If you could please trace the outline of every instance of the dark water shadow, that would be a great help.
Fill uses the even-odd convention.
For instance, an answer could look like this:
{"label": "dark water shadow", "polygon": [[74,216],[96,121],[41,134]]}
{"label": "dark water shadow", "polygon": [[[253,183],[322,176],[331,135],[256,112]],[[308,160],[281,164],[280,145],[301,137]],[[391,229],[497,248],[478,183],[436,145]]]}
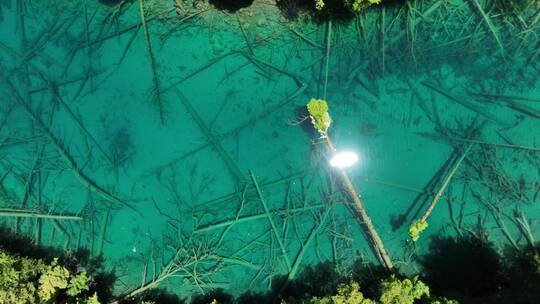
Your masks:
{"label": "dark water shadow", "polygon": [[449,292],[462,294],[471,297],[476,297],[485,295],[496,291],[507,283],[503,275],[503,267],[501,258],[491,245],[484,241],[471,237],[455,239],[454,238],[436,237],[432,239],[430,246],[430,252],[419,259],[423,269],[423,276],[432,289],[437,292]]}
{"label": "dark water shadow", "polygon": [[213,5],[215,7],[220,10],[223,10],[231,12],[235,12],[242,8],[245,8],[251,6],[253,2],[253,0],[209,0],[209,3]]}
{"label": "dark water shadow", "polygon": [[314,0],[277,0],[276,4],[282,15],[288,20],[295,20],[302,14],[306,13],[312,17],[315,22],[322,23],[326,22],[330,20],[338,22],[350,22],[355,16],[345,4],[343,0],[324,0],[325,5],[323,10],[319,11],[315,8],[315,4]]}
{"label": "dark water shadow", "polygon": [[427,284],[434,293],[456,299],[462,304],[473,303],[540,303],[540,262],[539,247],[533,248],[524,248],[519,250],[507,248],[501,254],[487,241],[472,237],[451,238],[445,237],[434,237],[430,245],[430,252],[419,259],[423,270],[421,273],[423,281]]}
{"label": "dark water shadow", "polygon": [[197,304],[206,304],[215,299],[221,304],[230,304],[234,303],[241,304],[281,303],[281,300],[302,299],[306,299],[306,296],[313,297],[321,297],[336,293],[339,284],[346,282],[352,279],[360,283],[363,293],[367,296],[375,297],[377,293],[377,287],[381,279],[388,277],[388,272],[382,267],[358,261],[352,269],[351,276],[346,276],[337,272],[334,264],[330,262],[321,263],[308,266],[293,280],[288,281],[287,276],[278,276],[272,280],[270,290],[266,292],[246,292],[235,298],[229,294],[220,291],[210,294],[197,296],[192,303]]}
{"label": "dark water shadow", "polygon": [[135,0],[127,0],[129,1],[121,0],[99,0],[99,3],[109,6],[114,6],[122,3],[123,2],[132,2]]}
{"label": "dark water shadow", "polygon": [[[312,17],[315,22],[322,23],[329,21],[340,23],[347,23],[353,21],[360,12],[353,12],[346,4],[345,0],[324,0],[324,8],[319,12],[315,7],[315,0],[276,0],[276,5],[286,19],[291,21],[297,19],[301,14],[306,13]],[[364,9],[365,10],[383,8],[391,8],[404,6],[407,0],[385,0],[380,3]]]}

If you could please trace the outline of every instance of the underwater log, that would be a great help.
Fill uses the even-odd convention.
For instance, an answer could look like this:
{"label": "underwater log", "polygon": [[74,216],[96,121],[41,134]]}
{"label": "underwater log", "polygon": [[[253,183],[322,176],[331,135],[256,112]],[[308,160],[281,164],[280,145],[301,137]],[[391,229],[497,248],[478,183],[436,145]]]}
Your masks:
{"label": "underwater log", "polygon": [[65,220],[83,220],[83,217],[74,215],[50,214],[32,210],[20,209],[12,209],[0,208],[0,217],[17,217],[40,218],[44,219]]}
{"label": "underwater log", "polygon": [[[340,176],[344,187],[351,200],[356,209],[360,215],[361,220],[359,224],[364,227],[375,252],[380,262],[387,270],[391,271],[393,268],[393,263],[388,253],[385,248],[382,240],[378,234],[362,202],[358,193],[344,169],[338,168],[336,166],[336,170]],[[328,129],[332,121],[332,120],[328,112],[328,105],[326,101],[321,99],[311,99],[306,106],[314,128],[316,129],[321,136],[320,138],[324,140],[331,154],[334,156],[336,155],[336,150],[328,134]]]}
{"label": "underwater log", "polygon": [[[354,204],[362,220],[362,222],[366,229],[379,259],[381,263],[386,269],[391,270],[393,269],[393,264],[389,254],[385,248],[382,240],[376,230],[361,200],[359,195],[347,174],[343,169],[336,168],[346,189],[349,193],[350,198]],[[335,154],[336,150],[328,134],[325,139],[327,145],[332,154]]]}

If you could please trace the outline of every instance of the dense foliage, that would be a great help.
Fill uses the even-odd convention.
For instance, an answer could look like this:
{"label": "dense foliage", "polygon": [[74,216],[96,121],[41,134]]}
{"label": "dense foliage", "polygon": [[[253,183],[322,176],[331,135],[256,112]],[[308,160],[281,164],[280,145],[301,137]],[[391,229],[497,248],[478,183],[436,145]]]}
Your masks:
{"label": "dense foliage", "polygon": [[40,259],[33,259],[10,254],[0,248],[0,304],[33,303],[60,303],[97,304],[99,301],[96,293],[90,293],[91,278],[83,271],[76,273],[71,272],[65,267],[59,264],[58,259],[55,259],[48,263]]}
{"label": "dense foliage", "polygon": [[361,291],[360,284],[355,281],[350,281],[339,285],[335,294],[322,297],[313,297],[307,300],[289,299],[281,303],[286,304],[301,303],[318,304],[413,304],[415,300],[423,298],[426,303],[441,304],[457,304],[457,301],[450,300],[443,298],[438,299],[430,297],[430,292],[429,287],[422,282],[418,277],[401,279],[393,275],[381,281],[378,287],[380,295],[377,300],[367,298]]}

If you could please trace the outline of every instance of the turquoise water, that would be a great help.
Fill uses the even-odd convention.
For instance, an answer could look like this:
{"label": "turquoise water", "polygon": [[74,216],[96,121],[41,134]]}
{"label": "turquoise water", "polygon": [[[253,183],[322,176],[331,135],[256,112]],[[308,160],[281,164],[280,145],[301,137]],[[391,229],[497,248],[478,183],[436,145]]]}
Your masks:
{"label": "turquoise water", "polygon": [[[186,297],[219,288],[236,295],[248,290],[265,291],[278,274],[293,277],[307,265],[332,260],[344,274],[355,259],[379,263],[350,203],[339,182],[339,172],[327,165],[328,151],[323,139],[314,133],[304,109],[310,98],[327,99],[332,123],[328,132],[338,150],[357,151],[360,162],[346,170],[396,267],[405,273],[417,273],[416,256],[428,251],[430,235],[485,235],[500,248],[513,242],[522,246],[538,237],[540,178],[540,109],[538,7],[532,6],[523,11],[500,11],[488,5],[480,11],[471,1],[414,1],[405,6],[374,7],[346,22],[330,21],[314,22],[306,15],[294,21],[284,19],[273,2],[259,1],[233,14],[203,3],[173,7],[173,1],[145,1],[145,26],[141,24],[140,2],[126,2],[121,6],[107,6],[87,1],[1,1],[1,7],[0,207],[8,213],[1,222],[38,243],[71,252],[84,247],[94,256],[103,254],[107,267],[118,273],[115,290],[119,295],[142,286],[164,288]],[[413,220],[421,217],[466,149],[470,149],[454,173],[428,220],[429,226],[416,243],[410,240],[407,230]],[[12,210],[29,212],[77,218],[15,218]]]}

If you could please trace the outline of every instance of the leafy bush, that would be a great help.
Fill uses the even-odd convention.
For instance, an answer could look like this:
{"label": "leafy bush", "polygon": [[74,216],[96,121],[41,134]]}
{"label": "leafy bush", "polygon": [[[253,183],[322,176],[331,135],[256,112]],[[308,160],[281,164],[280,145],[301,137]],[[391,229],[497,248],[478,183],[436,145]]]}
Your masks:
{"label": "leafy bush", "polygon": [[42,271],[41,275],[38,282],[39,282],[38,294],[40,299],[43,301],[50,301],[55,298],[57,293],[61,290],[67,287],[70,274],[68,270],[64,267],[58,264],[58,259],[54,259],[50,265],[46,265]]}
{"label": "leafy bush", "polygon": [[66,303],[89,304],[99,304],[97,294],[86,295],[86,292],[90,290],[89,285],[91,280],[84,271],[78,274],[72,273],[65,267],[59,264],[58,259],[55,259],[48,264],[40,259],[33,259],[10,254],[0,248],[0,304],[37,303]]}
{"label": "leafy bush", "polygon": [[37,303],[38,299],[37,295],[38,289],[38,284],[35,283],[39,280],[40,273],[44,270],[45,265],[42,261],[16,257],[10,255],[1,250],[0,251],[0,304],[9,303]]}
{"label": "leafy bush", "polygon": [[67,293],[70,296],[76,296],[80,294],[84,291],[90,290],[88,284],[89,286],[90,279],[84,271],[83,272],[71,278],[68,286]]}
{"label": "leafy bush", "polygon": [[417,278],[419,277],[414,277],[412,280],[408,279],[399,280],[394,276],[392,276],[388,279],[384,280],[381,284],[381,292],[380,303],[387,304],[412,304],[416,299],[420,299],[422,296],[430,296],[429,287]]}

